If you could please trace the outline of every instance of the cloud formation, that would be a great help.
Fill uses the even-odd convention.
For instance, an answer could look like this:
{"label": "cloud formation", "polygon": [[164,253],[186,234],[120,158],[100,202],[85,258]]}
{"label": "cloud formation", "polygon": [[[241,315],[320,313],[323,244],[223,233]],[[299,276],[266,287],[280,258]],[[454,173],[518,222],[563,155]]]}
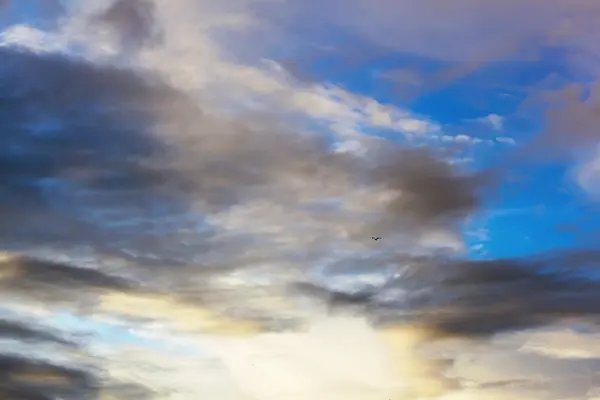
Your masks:
{"label": "cloud formation", "polygon": [[[303,41],[294,36],[319,22],[333,31],[341,30],[387,51],[416,53],[467,72],[504,55],[529,58],[528,40],[543,46],[570,46],[582,31],[576,27],[596,13],[595,5],[582,1],[570,6],[571,25],[561,25],[566,11],[560,2],[547,2],[533,23],[529,15],[541,5],[537,2],[459,2],[450,7],[437,2],[382,2],[365,7],[361,2],[291,2],[129,1],[72,2],[53,26],[11,26],[0,33],[0,130],[0,238],[5,249],[25,255],[3,261],[0,271],[2,297],[76,311],[88,317],[110,316],[125,325],[165,324],[164,336],[186,333],[214,348],[237,389],[226,392],[231,399],[312,397],[373,399],[406,398],[464,398],[511,392],[552,398],[549,383],[505,377],[486,380],[475,377],[472,387],[447,371],[459,368],[465,357],[423,353],[422,347],[441,340],[481,341],[570,321],[597,322],[598,284],[586,275],[595,268],[596,251],[585,251],[527,259],[474,261],[462,259],[461,225],[482,206],[482,196],[497,177],[488,172],[462,169],[447,160],[450,146],[476,142],[467,134],[449,135],[435,121],[329,83],[303,81],[274,61],[260,60],[261,54],[276,54],[282,43],[301,48],[324,32],[317,29]],[[34,372],[64,383],[76,392],[97,395],[99,383],[86,372],[6,354],[3,370],[20,372],[1,376],[9,396],[30,398],[59,389],[25,383]],[[1,322],[0,336],[72,344],[60,335],[13,322]],[[555,129],[544,132],[548,143],[560,144],[574,114],[568,107],[550,115]],[[133,390],[125,398],[161,396],[132,378],[134,387],[118,381],[103,391]],[[115,356],[98,364],[126,375],[140,366]],[[144,383],[173,392],[191,365],[170,367],[181,372],[168,383],[143,379]],[[595,140],[585,121],[582,130],[568,145],[574,152]],[[323,320],[319,304],[332,301],[343,316]],[[278,386],[266,386],[253,377],[256,371],[277,376]],[[251,364],[248,351],[270,358],[258,366]],[[199,387],[186,387],[187,395],[207,396]],[[488,122],[498,130],[502,121],[490,115]],[[212,382],[215,393],[228,386]],[[359,359],[370,366],[366,376]],[[476,67],[462,64],[474,58]],[[374,244],[373,234],[384,239]]]}
{"label": "cloud formation", "polygon": [[[7,207],[3,208],[4,245],[11,250],[34,254],[43,248],[71,255],[69,264],[17,257],[4,262],[4,295],[24,301],[41,300],[48,306],[73,308],[86,314],[111,313],[129,318],[164,320],[180,329],[229,335],[239,331],[247,335],[274,329],[266,320],[297,313],[297,303],[275,312],[249,288],[235,283],[235,275],[247,268],[260,277],[260,265],[272,265],[270,276],[293,282],[281,268],[287,264],[300,274],[331,251],[331,238],[339,237],[351,255],[371,244],[363,241],[374,230],[427,249],[427,236],[436,231],[454,234],[458,221],[477,206],[478,179],[456,172],[431,152],[359,138],[366,152],[361,155],[336,152],[331,140],[305,130],[302,124],[292,125],[294,112],[308,114],[351,128],[366,124],[417,132],[430,123],[334,88],[329,93],[317,87],[284,87],[283,96],[292,112],[283,114],[259,112],[219,114],[201,93],[185,90],[173,76],[182,72],[159,60],[171,47],[145,41],[148,26],[141,22],[135,32],[127,31],[128,19],[153,18],[130,3],[118,2],[106,9],[90,7],[75,12],[55,37],[16,26],[4,35],[3,59],[8,60],[3,71],[4,102],[11,118],[5,118],[3,185]],[[85,38],[83,20],[106,26],[108,55],[97,42],[81,57],[61,53],[68,43],[60,40]],[[79,250],[128,261],[124,272],[108,262],[90,269],[77,266]],[[139,53],[125,65],[111,58],[133,45]],[[162,39],[174,41],[175,24],[169,19]],[[234,67],[243,81],[245,73],[264,74],[264,70]],[[269,103],[281,96],[270,90],[262,98]],[[276,76],[265,76],[263,85],[280,84]],[[137,64],[148,60],[152,68],[143,72]],[[439,187],[445,193],[434,201],[431,196]],[[367,106],[367,112],[353,110],[362,104]],[[131,274],[129,279],[115,277],[120,273]],[[146,287],[142,293],[135,288],[138,284]],[[60,49],[48,54],[43,48]],[[155,310],[146,316],[141,310]]]}
{"label": "cloud formation", "polygon": [[[417,323],[434,336],[451,337],[484,337],[503,332],[554,325],[570,320],[596,324],[598,315],[597,301],[598,281],[589,278],[589,274],[595,270],[597,262],[597,251],[577,251],[568,253],[536,256],[529,259],[470,261],[451,260],[425,257],[415,258],[407,257],[397,263],[399,271],[388,280],[361,290],[339,289],[303,284],[303,293],[315,295],[338,304],[363,304],[364,312],[385,325],[410,322]],[[404,295],[395,297],[386,294],[401,291]]]}
{"label": "cloud formation", "polygon": [[67,399],[99,399],[110,391],[120,398],[125,394],[130,398],[137,399],[147,398],[149,390],[138,385],[134,391],[134,384],[125,385],[114,379],[106,377],[103,371],[93,364],[93,358],[86,352],[84,344],[86,338],[66,333],[47,325],[24,318],[11,318],[0,319],[0,393],[4,398],[29,400],[62,398]]}

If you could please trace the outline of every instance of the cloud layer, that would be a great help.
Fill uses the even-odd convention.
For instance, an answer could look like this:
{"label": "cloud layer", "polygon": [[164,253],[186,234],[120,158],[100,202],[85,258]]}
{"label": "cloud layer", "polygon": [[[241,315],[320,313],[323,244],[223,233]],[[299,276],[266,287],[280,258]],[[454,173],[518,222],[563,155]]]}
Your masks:
{"label": "cloud layer", "polygon": [[[53,314],[66,311],[93,326],[104,317],[103,330],[124,329],[117,334],[94,333],[91,343],[82,344],[67,334],[71,323],[52,329],[1,319],[0,338],[58,346],[50,360],[35,360],[27,355],[0,350],[0,387],[8,398],[100,397],[133,398],[198,397],[284,399],[311,397],[377,399],[549,398],[584,398],[596,383],[597,355],[588,349],[557,356],[549,343],[518,346],[519,336],[565,323],[597,325],[599,284],[593,279],[598,252],[586,249],[526,258],[477,261],[465,259],[462,228],[484,204],[484,195],[505,176],[495,170],[461,168],[455,156],[483,141],[464,134],[450,135],[436,121],[327,82],[309,82],[263,56],[279,55],[284,43],[295,56],[309,57],[314,41],[346,52],[341,44],[323,39],[324,28],[386,51],[428,57],[463,74],[506,56],[530,60],[532,47],[555,46],[592,57],[583,28],[600,9],[584,0],[566,8],[560,2],[459,2],[450,7],[435,1],[363,3],[260,1],[73,1],[55,10],[61,17],[35,26],[14,23],[0,32],[0,171],[0,238],[7,255],[0,265],[1,298]],[[592,129],[594,97],[570,96],[568,105],[549,114],[549,127],[527,149],[567,147],[570,160],[596,141]],[[467,356],[455,353],[466,342],[472,355],[509,369],[513,359],[498,359],[499,348],[509,349],[528,376],[525,383],[513,376],[477,376]],[[129,328],[152,340],[144,351],[117,345],[111,352],[105,342],[126,336]],[[187,340],[203,361],[197,364],[171,348],[172,338]],[[65,353],[92,353],[94,368],[59,359]],[[562,374],[588,382],[584,392],[551,381]],[[536,378],[531,364],[560,357]],[[496,132],[504,129],[504,119],[491,113],[486,120]],[[563,138],[574,117],[580,121],[575,140]],[[569,59],[569,69],[594,73],[579,59]],[[210,377],[200,384],[188,374],[199,368]],[[167,354],[178,360],[159,373]],[[549,99],[536,91],[530,103]],[[278,384],[258,382],[257,372]],[[569,336],[576,343],[582,333]],[[314,33],[299,39],[310,28]]]}

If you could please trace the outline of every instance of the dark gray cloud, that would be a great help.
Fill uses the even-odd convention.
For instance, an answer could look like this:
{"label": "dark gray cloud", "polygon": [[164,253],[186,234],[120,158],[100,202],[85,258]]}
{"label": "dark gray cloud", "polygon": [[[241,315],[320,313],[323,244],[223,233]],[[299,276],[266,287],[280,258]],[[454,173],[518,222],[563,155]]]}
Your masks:
{"label": "dark gray cloud", "polygon": [[100,380],[90,371],[72,366],[65,366],[40,360],[32,359],[20,355],[0,354],[0,383],[1,393],[8,398],[41,399],[55,399],[60,396],[71,399],[80,398],[97,398]]}
{"label": "dark gray cloud", "polygon": [[157,25],[154,19],[154,2],[147,0],[116,0],[111,4],[102,12],[92,18],[92,23],[107,26],[116,34],[121,44],[129,47],[138,48],[144,45],[150,44],[160,39],[160,33],[157,29]]}
{"label": "dark gray cloud", "polygon": [[442,265],[442,274],[446,276],[442,282],[440,294],[443,298],[445,291],[450,299],[443,306],[448,312],[441,311],[438,315],[433,310],[432,318],[433,324],[439,331],[453,334],[486,335],[509,330],[547,325],[571,318],[599,322],[600,309],[598,301],[600,282],[590,279],[589,275],[597,269],[600,255],[595,252],[579,252],[553,257],[546,256],[540,260],[504,260],[481,262],[472,262]]}
{"label": "dark gray cloud", "polygon": [[[0,319],[0,339],[16,341],[27,349],[26,353],[18,351],[14,345],[10,348],[4,344],[0,350],[0,397],[7,399],[42,400],[71,399],[76,400],[91,399],[100,399],[102,395],[111,394],[117,399],[150,399],[151,390],[136,384],[119,382],[106,376],[100,365],[90,356],[87,362],[72,361],[53,361],[50,352],[55,352],[61,348],[68,354],[87,354],[85,338],[81,336],[77,337],[67,332],[62,332],[46,325],[25,320],[11,319]],[[52,349],[44,345],[56,345],[60,347]],[[41,358],[31,354],[42,354]]]}
{"label": "dark gray cloud", "polygon": [[[47,244],[101,242],[103,237],[111,236],[111,242],[129,238],[132,230],[120,224],[119,230],[111,228],[126,215],[133,221],[157,216],[166,209],[183,208],[177,194],[185,193],[186,185],[167,165],[170,156],[168,148],[153,137],[149,131],[155,118],[155,108],[159,104],[176,104],[182,101],[181,96],[155,80],[149,80],[140,75],[110,67],[97,67],[87,63],[62,57],[35,55],[24,51],[2,49],[3,64],[0,79],[1,94],[0,125],[3,132],[2,139],[0,185],[0,216],[3,222],[0,235],[5,243],[16,242],[43,243]],[[162,199],[162,209],[153,206]]]}
{"label": "dark gray cloud", "polygon": [[92,367],[75,363],[67,365],[38,358],[34,358],[16,353],[0,353],[0,396],[5,399],[34,400],[54,400],[58,399],[77,400],[92,400],[99,399],[108,394],[119,400],[132,399],[139,400],[151,398],[152,391],[140,385],[129,383],[120,383],[106,378],[102,370]]}
{"label": "dark gray cloud", "polygon": [[78,308],[92,305],[91,301],[102,291],[113,291],[132,292],[138,289],[138,285],[134,282],[108,273],[99,269],[83,268],[78,266],[26,257],[18,257],[14,259],[3,261],[0,267],[4,273],[0,283],[3,296],[13,296],[27,300],[36,299],[46,304],[51,303],[66,304]]}
{"label": "dark gray cloud", "polygon": [[449,163],[436,159],[434,155],[423,150],[390,153],[388,158],[382,158],[373,170],[372,177],[375,182],[382,182],[392,189],[397,189],[400,195],[390,204],[388,212],[390,215],[407,216],[414,219],[414,223],[419,226],[442,222],[459,221],[477,209],[480,205],[482,190],[488,184],[492,182],[485,174],[460,174]]}
{"label": "dark gray cloud", "polygon": [[0,338],[5,338],[12,339],[16,338],[22,341],[33,343],[40,341],[52,342],[69,347],[77,347],[77,339],[70,337],[62,332],[58,331],[42,326],[36,326],[29,321],[22,321],[6,319],[0,319]]}
{"label": "dark gray cloud", "polygon": [[[600,323],[600,281],[591,278],[600,265],[600,259],[597,251],[575,251],[564,254],[549,254],[523,259],[506,259],[482,261],[470,261],[424,258],[413,259],[400,265],[401,275],[379,286],[356,291],[344,291],[304,283],[299,286],[303,294],[319,298],[331,304],[357,310],[356,306],[379,323],[385,324],[412,321],[427,326],[433,333],[443,336],[486,337],[498,333],[550,325],[568,320],[578,320],[596,324]],[[387,292],[402,289],[404,294],[391,300],[385,298]]]}
{"label": "dark gray cloud", "polygon": [[[17,399],[56,399],[58,395],[67,398],[96,398],[99,382],[92,371],[87,371],[74,365],[68,366],[57,364],[40,359],[31,358],[23,354],[0,352],[0,393],[4,398]],[[43,326],[37,327],[31,326],[17,321],[1,320],[0,325],[0,336],[5,339],[10,339],[22,341],[31,348],[40,343],[51,343],[66,345],[70,348],[78,348],[77,342],[68,340],[57,333],[53,333],[51,329],[45,330]]]}

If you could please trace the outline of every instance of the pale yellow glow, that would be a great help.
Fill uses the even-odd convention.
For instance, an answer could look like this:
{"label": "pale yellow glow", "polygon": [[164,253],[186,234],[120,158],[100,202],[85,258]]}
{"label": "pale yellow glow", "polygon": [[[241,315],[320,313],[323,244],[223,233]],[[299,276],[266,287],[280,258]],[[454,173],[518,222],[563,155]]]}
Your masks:
{"label": "pale yellow glow", "polygon": [[181,302],[170,296],[162,295],[151,295],[129,294],[121,292],[109,292],[101,296],[99,312],[116,313],[127,316],[165,320],[182,329],[220,335],[244,336],[257,334],[265,330],[261,325],[252,321],[240,321],[220,315],[215,312],[203,307]]}
{"label": "pale yellow glow", "polygon": [[429,359],[418,351],[420,346],[425,344],[434,338],[433,332],[422,327],[407,325],[398,325],[381,329],[377,332],[379,336],[387,346],[396,376],[399,381],[405,382],[405,387],[395,400],[403,400],[417,398],[432,398],[440,396],[448,391],[449,387],[441,376],[442,370],[438,362],[434,359]]}

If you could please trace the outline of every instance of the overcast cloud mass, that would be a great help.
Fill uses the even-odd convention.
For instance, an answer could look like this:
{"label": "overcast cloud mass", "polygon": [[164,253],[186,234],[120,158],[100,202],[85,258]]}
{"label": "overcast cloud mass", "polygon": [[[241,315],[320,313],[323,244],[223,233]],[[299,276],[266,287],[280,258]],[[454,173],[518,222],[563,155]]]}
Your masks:
{"label": "overcast cloud mass", "polygon": [[457,0],[318,0],[0,0],[0,369],[1,399],[108,399],[341,400],[600,399],[600,250],[596,242],[599,167],[597,38],[600,33],[600,3],[589,0]]}

